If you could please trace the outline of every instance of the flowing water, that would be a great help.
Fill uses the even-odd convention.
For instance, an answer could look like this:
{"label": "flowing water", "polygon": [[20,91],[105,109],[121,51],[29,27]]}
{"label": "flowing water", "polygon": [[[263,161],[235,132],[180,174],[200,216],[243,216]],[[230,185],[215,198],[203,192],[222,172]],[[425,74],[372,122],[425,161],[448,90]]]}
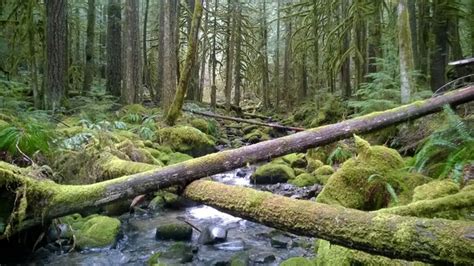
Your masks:
{"label": "flowing water", "polygon": [[[156,226],[161,223],[176,219],[185,220],[196,227],[201,229],[211,225],[226,228],[228,232],[226,242],[213,245],[202,245],[197,243],[199,232],[194,229],[191,243],[193,250],[193,256],[192,261],[183,265],[230,265],[231,257],[238,253],[248,259],[250,265],[277,265],[284,259],[297,256],[312,256],[314,239],[301,237],[278,231],[272,228],[232,216],[205,205],[198,205],[177,210],[167,210],[157,213],[124,214],[118,218],[122,221],[121,236],[114,248],[77,251],[62,254],[58,251],[53,251],[42,248],[29,260],[38,264],[61,265],[146,265],[149,258],[156,252],[163,252],[177,242],[171,241],[160,241],[155,239]],[[214,180],[232,185],[243,186],[251,186],[249,177],[255,167],[248,167],[213,176]],[[287,247],[277,247],[271,244],[271,239],[276,236],[287,242]],[[166,264],[174,265],[178,263],[171,258]]]}

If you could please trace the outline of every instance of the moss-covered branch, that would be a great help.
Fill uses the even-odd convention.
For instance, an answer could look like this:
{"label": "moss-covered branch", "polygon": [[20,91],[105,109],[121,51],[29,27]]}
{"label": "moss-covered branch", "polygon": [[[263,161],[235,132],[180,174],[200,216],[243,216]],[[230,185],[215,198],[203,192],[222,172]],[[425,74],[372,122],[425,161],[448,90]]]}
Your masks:
{"label": "moss-covered branch", "polygon": [[[85,186],[59,185],[47,180],[39,180],[28,177],[17,170],[10,167],[0,165],[0,189],[8,191],[12,194],[17,194],[15,190],[21,187],[26,189],[25,195],[28,200],[28,207],[24,221],[20,220],[12,231],[18,231],[54,218],[80,211],[88,207],[97,206],[108,203],[124,198],[129,198],[179,184],[186,184],[201,178],[247,165],[254,162],[261,161],[323,145],[351,136],[355,133],[363,133],[368,132],[439,111],[446,104],[457,105],[474,100],[474,87],[459,90],[440,96],[400,107],[383,112],[375,113],[338,123],[301,132],[288,136],[255,144],[232,150],[212,154],[173,165],[153,170],[145,167],[136,169],[136,171],[149,170],[149,171]],[[5,220],[11,220],[11,217],[5,217]]]}
{"label": "moss-covered branch", "polygon": [[230,186],[210,181],[195,181],[186,188],[184,195],[193,200],[204,203],[235,215],[280,229],[298,234],[317,237],[328,240],[335,244],[393,258],[431,262],[469,264],[474,256],[474,224],[469,222],[399,216],[387,213],[371,212],[366,212],[307,201],[293,199],[247,188]]}

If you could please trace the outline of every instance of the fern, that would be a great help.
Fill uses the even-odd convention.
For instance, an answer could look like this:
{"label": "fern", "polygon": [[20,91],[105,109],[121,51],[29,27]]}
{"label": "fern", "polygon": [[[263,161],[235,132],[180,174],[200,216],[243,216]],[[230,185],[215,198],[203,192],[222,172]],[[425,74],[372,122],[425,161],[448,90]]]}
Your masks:
{"label": "fern", "polygon": [[[457,182],[461,182],[462,173],[465,166],[474,163],[474,138],[472,130],[469,130],[463,121],[448,106],[444,106],[444,112],[447,121],[446,125],[432,134],[425,142],[414,158],[412,167],[419,172],[428,172],[435,177],[442,178],[451,177]],[[438,171],[433,172],[433,169]]]}
{"label": "fern", "polygon": [[333,165],[335,163],[341,163],[348,159],[352,156],[352,153],[346,150],[339,146],[335,148],[328,157],[327,162],[329,165]]}
{"label": "fern", "polygon": [[17,155],[23,153],[30,156],[37,151],[41,151],[47,154],[50,150],[50,145],[54,132],[46,126],[34,120],[30,119],[25,121],[20,120],[8,125],[0,130],[0,150],[5,150],[13,155]]}

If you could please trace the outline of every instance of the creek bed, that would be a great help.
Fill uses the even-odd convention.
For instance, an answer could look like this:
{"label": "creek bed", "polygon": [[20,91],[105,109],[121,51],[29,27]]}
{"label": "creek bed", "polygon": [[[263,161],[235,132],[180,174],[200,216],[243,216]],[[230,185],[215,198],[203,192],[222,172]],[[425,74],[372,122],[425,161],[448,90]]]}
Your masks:
{"label": "creek bed", "polygon": [[[118,218],[122,221],[121,230],[121,236],[116,245],[112,248],[77,251],[62,254],[58,251],[49,251],[43,248],[36,252],[29,261],[37,264],[58,265],[146,265],[150,257],[157,252],[165,252],[177,241],[164,241],[155,239],[156,225],[177,219],[186,221],[200,230],[209,226],[216,226],[227,229],[227,238],[225,242],[212,245],[203,245],[198,243],[199,232],[193,228],[192,240],[187,243],[192,249],[193,254],[191,262],[183,263],[178,263],[180,258],[168,258],[159,260],[167,265],[230,265],[231,258],[237,255],[242,256],[248,260],[250,265],[278,265],[282,261],[291,257],[302,256],[309,257],[314,256],[314,239],[306,237],[297,236],[276,230],[269,227],[232,216],[205,205],[199,205],[176,210],[166,210],[156,213],[148,213],[124,214]],[[212,176],[213,180],[232,185],[245,186],[250,186],[250,176],[256,167],[252,166],[247,168],[242,168]]]}

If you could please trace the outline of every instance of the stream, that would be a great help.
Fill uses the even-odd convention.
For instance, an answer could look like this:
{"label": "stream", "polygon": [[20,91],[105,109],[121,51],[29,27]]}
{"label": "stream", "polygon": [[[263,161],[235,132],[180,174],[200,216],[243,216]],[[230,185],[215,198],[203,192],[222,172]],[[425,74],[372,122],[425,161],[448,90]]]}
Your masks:
{"label": "stream", "polygon": [[[192,240],[186,244],[192,251],[192,258],[185,259],[190,262],[182,263],[182,255],[159,260],[166,265],[229,265],[233,256],[240,256],[251,265],[278,265],[282,261],[291,257],[302,256],[309,257],[314,256],[314,239],[306,237],[297,236],[226,214],[206,205],[194,205],[176,210],[167,209],[157,213],[145,212],[132,214],[126,213],[119,217],[122,223],[120,237],[114,248],[74,251],[67,253],[51,250],[43,247],[38,249],[28,262],[43,265],[146,265],[148,260],[155,253],[165,251],[177,242],[156,240],[155,233],[158,224],[177,219],[186,221],[200,230],[212,225],[227,229],[227,238],[225,242],[212,245],[203,245],[198,243],[199,232],[194,228]],[[212,176],[212,180],[232,185],[254,187],[250,182],[250,176],[256,167],[242,168]],[[269,190],[264,187],[255,187],[258,189]]]}

